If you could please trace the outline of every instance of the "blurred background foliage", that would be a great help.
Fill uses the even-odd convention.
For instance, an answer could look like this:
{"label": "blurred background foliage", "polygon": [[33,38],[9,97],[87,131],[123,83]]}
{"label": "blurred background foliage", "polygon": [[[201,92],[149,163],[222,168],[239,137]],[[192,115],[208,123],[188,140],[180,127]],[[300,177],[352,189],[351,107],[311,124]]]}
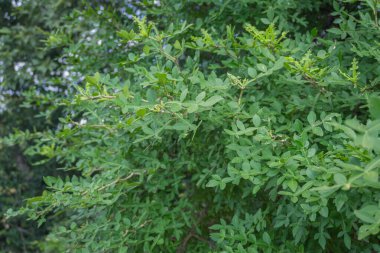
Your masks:
{"label": "blurred background foliage", "polygon": [[[65,67],[59,60],[62,55],[62,48],[46,48],[44,40],[54,31],[62,25],[67,15],[75,8],[74,1],[62,1],[58,3],[54,1],[0,1],[0,113],[0,134],[1,138],[23,131],[26,135],[56,128],[58,121],[59,109],[54,103],[55,97],[64,95],[68,83],[61,77]],[[16,207],[22,205],[23,201],[27,198],[41,193],[43,187],[42,182],[42,176],[46,174],[56,174],[56,170],[52,169],[57,165],[53,162],[40,166],[34,163],[39,160],[38,156],[25,156],[25,151],[33,142],[26,136],[15,143],[4,140],[0,144],[0,212],[4,213],[9,207]],[[32,252],[36,250],[36,242],[42,238],[48,230],[48,225],[36,230],[36,224],[20,219],[6,221],[2,217],[0,228],[0,252]]]}

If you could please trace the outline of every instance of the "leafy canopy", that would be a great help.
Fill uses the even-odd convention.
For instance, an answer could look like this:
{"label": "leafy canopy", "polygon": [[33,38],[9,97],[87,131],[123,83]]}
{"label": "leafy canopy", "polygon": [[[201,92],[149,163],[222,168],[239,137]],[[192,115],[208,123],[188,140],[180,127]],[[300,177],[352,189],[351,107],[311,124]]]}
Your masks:
{"label": "leafy canopy", "polygon": [[[378,1],[287,1],[290,6],[284,7],[282,1],[176,1],[164,1],[142,8],[142,14],[125,23],[114,14],[112,7],[74,14],[87,17],[81,22],[98,21],[98,38],[64,44],[66,32],[50,35],[48,46],[65,46],[73,68],[87,75],[66,97],[59,100],[64,112],[57,129],[38,133],[37,143],[26,150],[29,155],[43,155],[43,161],[55,160],[67,172],[65,177],[44,176],[46,189],[41,195],[28,199],[25,206],[17,211],[9,210],[8,216],[24,214],[41,224],[51,217],[62,217],[46,238],[51,244],[71,252],[372,252],[380,250],[379,239],[380,222],[379,189],[380,147],[379,44]],[[327,21],[318,16],[318,12],[330,15]],[[93,66],[102,65],[107,58],[107,65],[95,70]]]}

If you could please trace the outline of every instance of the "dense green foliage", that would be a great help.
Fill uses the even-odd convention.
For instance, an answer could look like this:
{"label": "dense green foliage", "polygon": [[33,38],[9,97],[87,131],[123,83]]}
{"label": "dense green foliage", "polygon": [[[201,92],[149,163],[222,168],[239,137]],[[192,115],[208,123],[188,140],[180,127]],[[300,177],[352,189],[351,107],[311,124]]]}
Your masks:
{"label": "dense green foliage", "polygon": [[[46,189],[39,195],[28,198],[22,207],[10,209],[7,213],[8,220],[26,218],[34,220],[48,232],[35,244],[41,252],[350,252],[380,252],[379,234],[380,228],[380,97],[379,90],[380,30],[378,14],[380,4],[377,0],[351,1],[276,0],[214,1],[191,0],[187,1],[161,0],[129,3],[100,1],[95,4],[67,5],[67,15],[60,16],[44,38],[44,52],[43,56],[25,55],[33,59],[60,59],[53,63],[46,62],[46,69],[53,68],[63,72],[57,77],[41,74],[48,81],[9,88],[7,84],[24,83],[23,75],[9,74],[2,63],[5,86],[21,96],[30,117],[16,116],[21,123],[12,131],[9,122],[1,134],[1,150],[11,150],[19,146],[34,168],[42,169]],[[4,45],[14,38],[12,26],[1,30],[5,35],[0,41]],[[21,107],[17,103],[2,112],[10,121]],[[53,92],[36,92],[49,86],[53,80],[55,85],[69,84]],[[39,126],[40,121],[26,123],[35,116],[52,124]],[[24,5],[19,10],[29,11],[34,5]],[[14,49],[5,47],[0,53],[5,54]],[[16,47],[26,50],[30,43]]]}

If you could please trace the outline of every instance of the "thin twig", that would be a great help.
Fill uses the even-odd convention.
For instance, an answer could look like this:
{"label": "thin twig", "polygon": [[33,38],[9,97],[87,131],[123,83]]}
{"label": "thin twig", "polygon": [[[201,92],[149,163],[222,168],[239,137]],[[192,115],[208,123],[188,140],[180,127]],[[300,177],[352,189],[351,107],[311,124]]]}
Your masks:
{"label": "thin twig", "polygon": [[238,100],[238,103],[240,106],[241,102],[241,101],[243,94],[244,89],[241,88],[240,93]]}
{"label": "thin twig", "polygon": [[106,95],[100,95],[96,96],[91,96],[81,97],[81,100],[90,100],[105,99],[112,99],[116,98],[116,96]]}
{"label": "thin twig", "polygon": [[136,175],[140,175],[140,173],[136,173],[134,172],[132,173],[128,176],[124,178],[119,178],[112,182],[101,187],[96,190],[100,191],[103,190],[108,187],[123,181],[125,181],[131,178]]}

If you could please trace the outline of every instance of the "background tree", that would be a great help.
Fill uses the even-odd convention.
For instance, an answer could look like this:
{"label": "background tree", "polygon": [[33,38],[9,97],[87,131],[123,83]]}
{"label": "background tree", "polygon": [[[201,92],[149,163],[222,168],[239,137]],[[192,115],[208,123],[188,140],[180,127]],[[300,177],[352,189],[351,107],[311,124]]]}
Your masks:
{"label": "background tree", "polygon": [[[53,161],[43,165],[33,164],[39,161],[41,156],[28,156],[24,153],[28,147],[33,144],[29,137],[37,133],[56,128],[60,111],[54,103],[54,99],[57,95],[61,97],[67,86],[67,80],[62,78],[65,65],[59,61],[61,49],[51,49],[45,48],[45,40],[49,34],[61,25],[66,15],[75,7],[72,0],[59,3],[52,1],[1,1],[0,6],[0,68],[1,90],[0,101],[1,106],[0,127],[0,137],[3,138],[16,133],[23,133],[16,137],[16,143],[10,138],[3,139],[0,144],[0,197],[0,213],[6,212],[7,208],[20,206],[25,198],[40,194],[43,187],[41,179],[43,175],[57,173],[50,168],[57,166]],[[34,242],[46,234],[48,225],[38,230],[35,225],[22,219],[7,221],[2,218],[0,226],[0,251],[5,252],[32,252]]]}

